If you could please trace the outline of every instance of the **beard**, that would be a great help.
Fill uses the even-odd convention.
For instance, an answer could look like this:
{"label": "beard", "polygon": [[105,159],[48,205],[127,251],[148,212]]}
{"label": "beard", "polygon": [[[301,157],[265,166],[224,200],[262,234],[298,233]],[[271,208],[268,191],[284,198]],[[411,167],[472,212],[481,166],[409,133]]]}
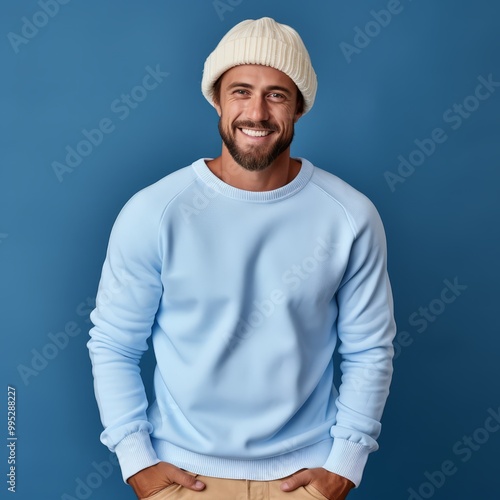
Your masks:
{"label": "beard", "polygon": [[224,129],[221,116],[218,126],[220,135],[223,141],[234,161],[244,168],[249,171],[262,171],[269,167],[291,144],[294,136],[294,129],[293,125],[290,133],[286,136],[279,137],[274,143],[264,146],[249,146],[245,148],[239,147],[236,141],[235,132],[237,128],[244,128],[264,130],[270,130],[274,132],[279,132],[279,128],[267,121],[256,122],[248,121],[244,121],[234,122],[232,130]]}

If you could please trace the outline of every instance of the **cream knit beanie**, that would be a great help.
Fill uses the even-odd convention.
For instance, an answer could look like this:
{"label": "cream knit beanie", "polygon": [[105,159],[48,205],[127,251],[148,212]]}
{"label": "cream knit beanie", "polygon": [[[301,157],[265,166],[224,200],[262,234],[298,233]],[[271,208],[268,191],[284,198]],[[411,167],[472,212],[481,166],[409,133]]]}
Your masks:
{"label": "cream knit beanie", "polygon": [[317,87],[317,78],[312,66],[308,52],[298,33],[292,28],[286,25],[278,23],[270,18],[266,17],[256,20],[244,20],[231,29],[222,39],[216,48],[209,56],[205,62],[202,82],[202,92],[206,99],[213,105],[213,87],[218,78],[229,69],[235,66],[246,64],[258,64],[272,67],[286,74],[294,81],[304,98],[304,114],[310,110],[314,103]]}

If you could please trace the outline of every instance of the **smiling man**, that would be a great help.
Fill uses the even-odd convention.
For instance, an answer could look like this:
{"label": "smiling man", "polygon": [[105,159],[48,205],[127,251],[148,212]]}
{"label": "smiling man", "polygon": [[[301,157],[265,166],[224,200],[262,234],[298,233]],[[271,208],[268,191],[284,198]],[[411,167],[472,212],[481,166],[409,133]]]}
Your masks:
{"label": "smiling man", "polygon": [[[293,80],[281,71],[267,66],[247,64],[234,67],[225,72],[214,85],[213,97],[215,106],[220,116],[219,131],[223,141],[222,155],[206,164],[220,178],[232,185],[252,191],[260,191],[271,190],[288,182],[300,171],[300,162],[290,158],[289,150],[294,134],[294,124],[303,113],[303,98]],[[283,176],[286,172],[288,176],[283,183]]]}
{"label": "smiling man", "polygon": [[[199,159],[138,193],[124,206],[113,228],[99,288],[89,344],[98,404],[105,429],[100,438],[118,456],[124,478],[140,499],[272,500],[315,499],[343,500],[360,481],[369,453],[377,449],[380,422],[392,375],[394,325],[391,293],[386,268],[385,234],[378,213],[368,199],[332,174],[312,165],[308,160],[289,156],[295,124],[314,104],[317,82],[307,51],[297,32],[287,26],[267,18],[243,21],[228,32],[205,62],[201,91],[219,114],[219,129],[223,144],[220,157]],[[155,399],[149,406],[138,366],[151,334],[157,362],[154,379]],[[343,370],[340,388],[334,386],[334,369]],[[333,353],[337,347],[343,361],[335,367]]]}

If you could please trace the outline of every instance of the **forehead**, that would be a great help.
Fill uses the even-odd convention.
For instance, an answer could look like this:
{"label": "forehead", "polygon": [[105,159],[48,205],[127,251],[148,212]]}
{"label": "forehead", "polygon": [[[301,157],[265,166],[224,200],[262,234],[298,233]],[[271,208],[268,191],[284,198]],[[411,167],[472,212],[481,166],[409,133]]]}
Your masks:
{"label": "forehead", "polygon": [[221,86],[224,87],[236,82],[251,85],[257,88],[262,87],[268,88],[275,86],[288,88],[292,92],[297,88],[293,80],[284,73],[274,68],[262,65],[240,65],[231,68],[222,75]]}

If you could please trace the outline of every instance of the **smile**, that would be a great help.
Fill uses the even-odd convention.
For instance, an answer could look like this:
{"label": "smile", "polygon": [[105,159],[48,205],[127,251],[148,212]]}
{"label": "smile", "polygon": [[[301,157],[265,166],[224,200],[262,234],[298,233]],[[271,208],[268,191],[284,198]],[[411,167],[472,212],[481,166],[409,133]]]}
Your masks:
{"label": "smile", "polygon": [[247,129],[243,128],[241,129],[240,129],[244,134],[253,137],[263,137],[267,136],[273,132],[269,130],[261,130]]}

